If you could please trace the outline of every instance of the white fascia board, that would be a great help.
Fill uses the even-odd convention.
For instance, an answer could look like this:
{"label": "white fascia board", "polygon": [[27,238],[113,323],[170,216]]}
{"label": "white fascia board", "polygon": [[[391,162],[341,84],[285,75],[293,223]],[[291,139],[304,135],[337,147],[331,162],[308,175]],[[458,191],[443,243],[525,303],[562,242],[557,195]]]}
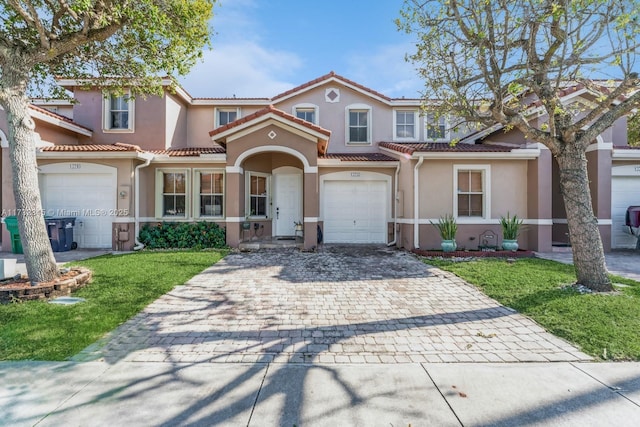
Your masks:
{"label": "white fascia board", "polygon": [[401,157],[407,159],[411,159],[411,155],[407,153],[403,153],[384,147],[380,147],[379,145],[378,149],[385,152],[395,156],[397,157]]}
{"label": "white fascia board", "polygon": [[197,157],[192,157],[160,155],[155,155],[152,162],[155,163],[169,163],[173,164],[192,163],[213,163],[213,162],[226,164],[226,155],[222,154],[223,155],[218,154],[216,155],[201,155]]}
{"label": "white fascia board", "polygon": [[54,125],[74,132],[85,136],[92,137],[93,132],[80,126],[68,122],[49,115],[36,110],[30,108],[30,113],[31,117]]}
{"label": "white fascia board", "polygon": [[640,149],[616,149],[614,146],[612,154],[612,158],[615,160],[626,160],[624,159],[635,160],[640,159]]}
{"label": "white fascia board", "polygon": [[368,97],[376,100],[387,105],[391,105],[391,101],[376,95],[374,93],[364,90],[361,88],[348,83],[334,76],[332,76],[326,79],[309,86],[307,86],[297,91],[282,97],[272,98],[272,103],[275,99],[275,103],[279,103],[291,98],[319,87],[328,83],[335,83],[353,90]]}
{"label": "white fascia board", "polygon": [[342,161],[338,159],[318,159],[318,167],[329,167],[352,168],[356,167],[365,168],[393,168],[397,167],[398,163],[397,161]]}
{"label": "white fascia board", "polygon": [[100,151],[78,152],[69,151],[59,152],[52,152],[36,151],[36,155],[38,159],[121,159],[125,158],[134,159],[140,159],[145,160],[144,156],[140,155],[144,153],[130,151],[126,152],[108,152]]}
{"label": "white fascia board", "polygon": [[254,106],[260,108],[272,104],[271,100],[265,99],[244,99],[222,98],[216,99],[194,98],[191,103],[192,105],[211,106]]}
{"label": "white fascia board", "polygon": [[[324,140],[330,137],[293,121],[287,120],[275,114],[270,112],[258,118],[227,130],[211,137],[215,141],[222,139],[231,135],[237,134],[245,130],[256,126],[265,127],[272,124],[298,131],[306,135],[310,135],[315,138]],[[228,139],[228,142],[238,138],[238,136]],[[306,138],[310,140],[312,138]]]}
{"label": "white fascia board", "polygon": [[413,107],[411,108],[419,107],[422,105],[422,101],[418,99],[392,99],[390,103],[390,105],[397,108],[408,107]]}
{"label": "white fascia board", "polygon": [[508,160],[512,159],[517,160],[532,160],[538,158],[540,155],[540,149],[515,149],[510,152],[465,152],[461,153],[451,152],[416,152],[412,155],[411,159],[418,159],[422,157],[426,159],[492,159],[499,160],[503,159]]}

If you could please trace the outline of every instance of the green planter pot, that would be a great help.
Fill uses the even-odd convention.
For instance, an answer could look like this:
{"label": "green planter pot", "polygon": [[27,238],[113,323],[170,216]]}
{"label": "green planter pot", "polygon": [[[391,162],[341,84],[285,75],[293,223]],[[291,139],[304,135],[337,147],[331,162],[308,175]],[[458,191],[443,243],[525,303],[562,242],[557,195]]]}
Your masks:
{"label": "green planter pot", "polygon": [[442,240],[441,245],[443,252],[452,252],[456,250],[457,246],[455,240]]}
{"label": "green planter pot", "polygon": [[517,251],[519,246],[517,240],[503,239],[502,246],[503,250],[513,251],[513,252]]}

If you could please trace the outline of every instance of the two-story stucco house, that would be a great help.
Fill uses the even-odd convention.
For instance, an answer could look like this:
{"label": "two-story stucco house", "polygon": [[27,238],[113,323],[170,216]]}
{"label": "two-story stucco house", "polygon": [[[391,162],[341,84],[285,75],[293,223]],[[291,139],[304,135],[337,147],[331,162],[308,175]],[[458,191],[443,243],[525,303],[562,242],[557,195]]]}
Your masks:
{"label": "two-story stucco house", "polygon": [[[76,81],[60,80],[60,84],[74,93],[75,103],[56,102],[40,103],[31,108],[39,139],[37,151],[43,207],[48,214],[77,217],[74,232],[79,248],[109,248],[127,250],[137,245],[136,236],[140,225],[165,221],[214,221],[226,228],[227,243],[232,247],[254,238],[302,236],[305,250],[318,246],[318,228],[325,243],[380,243],[410,249],[439,247],[440,239],[430,222],[452,213],[459,223],[458,247],[476,250],[490,230],[500,238],[499,218],[509,213],[523,218],[527,226],[519,239],[521,248],[548,252],[554,243],[567,244],[566,216],[559,192],[557,170],[548,149],[515,130],[507,131],[497,127],[470,132],[451,132],[446,119],[421,112],[419,99],[391,98],[332,72],[271,98],[196,98],[182,90],[135,100],[80,88]],[[635,239],[624,231],[624,212],[629,204],[640,204],[640,150],[628,147],[624,117],[594,141],[588,152],[594,206],[606,249],[635,246]],[[8,214],[14,206],[6,139],[6,118],[0,113],[2,148],[2,210]],[[564,102],[593,102],[595,96],[586,89],[574,86],[563,93]],[[240,224],[248,217],[252,229],[244,231]],[[3,229],[2,242],[9,242],[7,231]],[[296,223],[303,223],[302,231],[296,229]]]}

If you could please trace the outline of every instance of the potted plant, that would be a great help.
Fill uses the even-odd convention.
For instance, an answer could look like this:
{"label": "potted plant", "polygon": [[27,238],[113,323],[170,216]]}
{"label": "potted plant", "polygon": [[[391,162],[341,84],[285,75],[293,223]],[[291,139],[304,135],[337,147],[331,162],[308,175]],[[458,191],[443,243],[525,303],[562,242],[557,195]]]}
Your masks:
{"label": "potted plant", "polygon": [[514,214],[512,218],[508,212],[506,217],[501,217],[500,222],[502,228],[503,236],[502,247],[504,250],[517,251],[519,246],[517,240],[523,221]]}
{"label": "potted plant", "polygon": [[455,218],[451,215],[448,214],[443,217],[440,217],[437,224],[432,222],[430,223],[437,228],[442,239],[441,245],[443,252],[452,252],[456,250],[457,246],[455,239],[457,231],[457,224]]}
{"label": "potted plant", "polygon": [[252,212],[249,212],[245,213],[245,219],[242,223],[242,229],[245,230],[250,230],[251,224],[249,220],[250,215],[251,217]]}

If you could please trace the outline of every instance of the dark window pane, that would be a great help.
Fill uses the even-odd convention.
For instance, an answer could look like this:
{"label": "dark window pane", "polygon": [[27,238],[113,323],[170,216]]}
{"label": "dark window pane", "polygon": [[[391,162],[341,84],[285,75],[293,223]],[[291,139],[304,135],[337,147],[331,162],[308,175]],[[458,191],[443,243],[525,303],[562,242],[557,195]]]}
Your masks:
{"label": "dark window pane", "polygon": [[483,210],[483,196],[479,194],[473,194],[471,195],[470,196],[470,201],[469,206],[470,216],[482,216]]}
{"label": "dark window pane", "polygon": [[174,174],[172,173],[166,173],[164,174],[163,185],[163,193],[174,193],[175,189],[175,181]]}
{"label": "dark window pane", "polygon": [[458,197],[458,216],[470,216],[469,201],[469,195],[465,194],[459,194]]}
{"label": "dark window pane", "polygon": [[470,187],[469,184],[469,171],[458,171],[458,191],[461,192],[469,192]]}
{"label": "dark window pane", "polygon": [[215,193],[222,194],[224,191],[224,175],[220,173],[221,174],[213,174],[214,183],[213,188],[213,192]]}
{"label": "dark window pane", "polygon": [[212,174],[206,173],[201,173],[200,180],[200,187],[201,185],[200,191],[201,193],[205,193],[207,194],[212,192]]}

